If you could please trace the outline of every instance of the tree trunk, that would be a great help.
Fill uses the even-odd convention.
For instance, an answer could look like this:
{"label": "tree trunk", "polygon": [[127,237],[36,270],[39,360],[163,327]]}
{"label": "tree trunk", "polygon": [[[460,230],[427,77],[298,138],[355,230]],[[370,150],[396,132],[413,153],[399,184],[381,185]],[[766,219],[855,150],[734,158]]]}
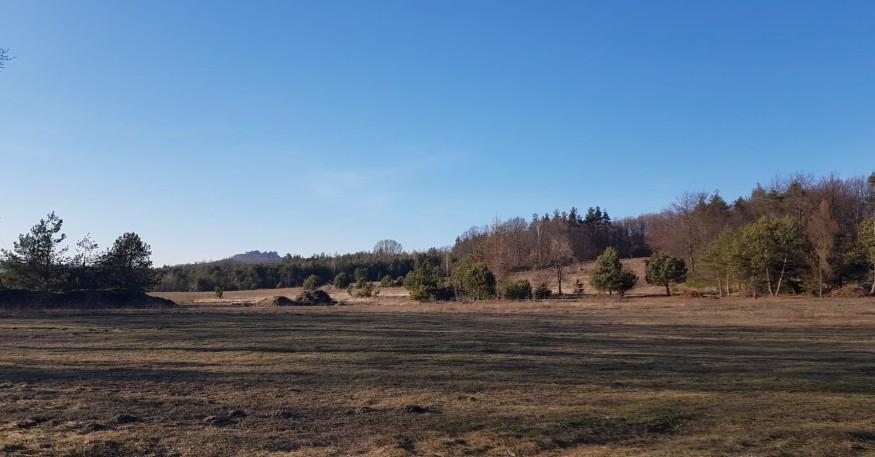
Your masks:
{"label": "tree trunk", "polygon": [[562,283],[561,270],[562,266],[558,266],[557,269],[558,292],[558,294],[561,298],[562,292],[562,286],[561,288]]}
{"label": "tree trunk", "polygon": [[875,295],[875,269],[873,269],[873,282],[872,286],[870,290],[870,295]]}
{"label": "tree trunk", "polygon": [[669,283],[667,283],[665,284],[666,292],[667,296],[671,296],[671,293]]}
{"label": "tree trunk", "polygon": [[785,256],[783,260],[782,266],[774,296],[778,296],[780,292],[780,290],[788,258]]}
{"label": "tree trunk", "polygon": [[769,294],[770,295],[774,295],[772,287],[771,282],[770,274],[767,266],[765,269],[765,276],[767,280],[767,286]]}
{"label": "tree trunk", "polygon": [[820,299],[824,298],[823,297],[823,269],[819,264],[818,269],[818,294]]}

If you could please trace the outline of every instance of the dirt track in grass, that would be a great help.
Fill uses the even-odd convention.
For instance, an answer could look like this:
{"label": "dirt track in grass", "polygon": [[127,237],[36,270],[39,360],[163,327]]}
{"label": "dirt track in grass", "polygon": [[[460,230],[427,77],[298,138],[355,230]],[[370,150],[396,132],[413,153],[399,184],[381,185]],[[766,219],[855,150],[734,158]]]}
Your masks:
{"label": "dirt track in grass", "polygon": [[0,319],[0,455],[103,456],[490,455],[700,456],[705,455],[768,456],[875,455],[875,303],[871,300],[774,300],[633,298],[622,302],[592,299],[575,302],[443,304],[420,305],[389,297],[346,306],[303,308],[222,307],[200,304],[169,310],[4,314]]}

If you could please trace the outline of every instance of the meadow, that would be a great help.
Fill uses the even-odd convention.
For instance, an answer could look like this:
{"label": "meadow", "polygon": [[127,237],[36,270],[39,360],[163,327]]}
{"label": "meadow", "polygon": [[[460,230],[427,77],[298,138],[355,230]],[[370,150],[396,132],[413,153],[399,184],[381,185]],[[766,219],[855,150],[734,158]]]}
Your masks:
{"label": "meadow", "polygon": [[278,291],[227,293],[232,303],[210,303],[209,294],[174,295],[183,305],[173,310],[124,310],[8,313],[0,318],[0,456],[297,456],[352,455],[387,456],[429,455],[438,456],[874,456],[875,448],[875,308],[871,299],[715,299],[670,297],[590,298],[575,301],[443,303],[413,303],[389,293],[332,307],[277,307],[238,306]]}

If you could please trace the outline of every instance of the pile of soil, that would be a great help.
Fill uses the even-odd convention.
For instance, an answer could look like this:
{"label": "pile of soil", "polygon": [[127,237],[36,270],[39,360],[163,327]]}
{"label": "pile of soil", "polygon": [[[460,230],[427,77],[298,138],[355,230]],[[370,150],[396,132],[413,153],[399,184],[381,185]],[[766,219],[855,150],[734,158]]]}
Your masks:
{"label": "pile of soil", "polygon": [[321,290],[305,290],[296,296],[294,300],[288,298],[284,296],[276,296],[259,301],[259,305],[264,306],[315,306],[334,305],[336,302],[325,292]]}
{"label": "pile of soil", "polygon": [[295,305],[295,302],[288,298],[284,296],[277,296],[267,299],[267,306],[291,306]]}
{"label": "pile of soil", "polygon": [[295,301],[296,305],[305,306],[333,305],[337,302],[330,297],[330,295],[322,290],[306,290],[302,292],[296,297]]}
{"label": "pile of soil", "polygon": [[142,291],[120,290],[82,290],[58,293],[21,290],[0,290],[0,309],[106,309],[129,308],[154,308],[175,307],[176,305],[173,301],[148,295]]}

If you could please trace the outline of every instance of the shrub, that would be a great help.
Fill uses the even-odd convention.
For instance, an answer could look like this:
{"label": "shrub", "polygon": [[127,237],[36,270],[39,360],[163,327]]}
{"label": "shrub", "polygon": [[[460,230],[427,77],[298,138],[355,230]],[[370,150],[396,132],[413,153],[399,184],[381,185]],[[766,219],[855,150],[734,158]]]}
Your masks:
{"label": "shrub", "polygon": [[409,298],[418,301],[424,301],[430,298],[428,290],[424,287],[420,286],[417,286],[409,289]]}
{"label": "shrub", "polygon": [[303,282],[303,288],[306,290],[314,290],[318,287],[319,283],[319,278],[314,274],[309,275]]}
{"label": "shrub", "polygon": [[393,286],[395,282],[388,273],[382,277],[380,283],[382,288],[383,287],[391,287]]}
{"label": "shrub", "polygon": [[574,289],[574,294],[578,296],[580,296],[584,294],[584,284],[579,278],[575,280]]}
{"label": "shrub", "polygon": [[513,300],[521,300],[530,299],[532,296],[532,284],[527,280],[518,280],[507,283],[505,287],[505,298]]}
{"label": "shrub", "polygon": [[541,283],[534,291],[533,294],[536,299],[547,299],[551,296],[552,292],[545,283]]}
{"label": "shrub", "polygon": [[374,295],[374,284],[364,279],[359,279],[354,285],[350,285],[348,291],[352,297],[370,297]]}
{"label": "shrub", "polygon": [[221,287],[217,286],[214,291],[215,298],[220,299],[224,298],[223,297],[223,290]]}
{"label": "shrub", "polygon": [[495,278],[485,263],[477,261],[470,257],[465,257],[458,262],[454,267],[452,275],[453,285],[465,296],[476,299],[483,299],[490,298],[495,296]]}

